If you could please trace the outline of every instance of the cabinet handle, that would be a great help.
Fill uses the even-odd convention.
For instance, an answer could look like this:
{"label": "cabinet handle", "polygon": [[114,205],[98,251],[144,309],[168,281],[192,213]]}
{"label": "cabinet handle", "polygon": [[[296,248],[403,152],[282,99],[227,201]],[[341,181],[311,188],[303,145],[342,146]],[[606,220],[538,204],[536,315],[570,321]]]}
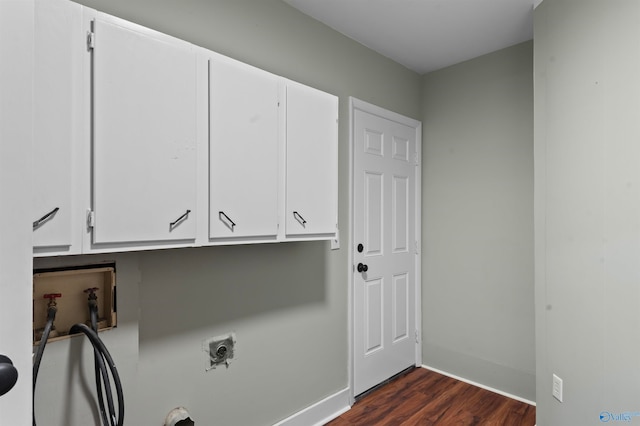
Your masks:
{"label": "cabinet handle", "polygon": [[170,223],[170,228],[171,230],[179,223],[188,216],[191,211],[192,210],[186,210],[186,212],[173,222]]}
{"label": "cabinet handle", "polygon": [[42,224],[48,220],[53,216],[59,211],[59,207],[57,207],[52,210],[43,216],[39,219],[33,222],[33,228],[34,230],[41,226]]}
{"label": "cabinet handle", "polygon": [[295,219],[297,220],[304,226],[307,222],[297,211],[294,211],[293,214]]}
{"label": "cabinet handle", "polygon": [[224,217],[229,224],[230,222],[231,227],[231,231],[236,225],[236,223],[226,215],[223,211],[219,211],[219,217],[222,221],[222,216],[224,216]]}

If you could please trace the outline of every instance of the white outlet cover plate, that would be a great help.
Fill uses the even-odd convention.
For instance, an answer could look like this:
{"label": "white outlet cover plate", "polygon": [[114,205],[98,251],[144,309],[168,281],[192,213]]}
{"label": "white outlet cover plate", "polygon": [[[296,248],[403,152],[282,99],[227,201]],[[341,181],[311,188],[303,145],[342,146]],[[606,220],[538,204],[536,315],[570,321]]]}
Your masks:
{"label": "white outlet cover plate", "polygon": [[559,402],[563,402],[563,380],[559,377],[557,375],[553,374],[553,383],[552,394]]}

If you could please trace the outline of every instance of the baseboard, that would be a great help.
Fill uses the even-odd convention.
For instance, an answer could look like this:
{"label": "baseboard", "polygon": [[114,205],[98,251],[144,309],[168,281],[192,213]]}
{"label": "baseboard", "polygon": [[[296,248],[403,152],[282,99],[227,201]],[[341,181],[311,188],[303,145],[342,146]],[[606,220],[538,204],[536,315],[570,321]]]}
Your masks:
{"label": "baseboard", "polygon": [[349,402],[349,389],[346,388],[308,407],[277,423],[273,426],[321,426],[334,419],[346,412],[351,408]]}
{"label": "baseboard", "polygon": [[467,379],[455,375],[426,365],[422,365],[422,368],[435,372],[472,385],[492,392],[533,406],[537,406],[535,402],[508,393]]}

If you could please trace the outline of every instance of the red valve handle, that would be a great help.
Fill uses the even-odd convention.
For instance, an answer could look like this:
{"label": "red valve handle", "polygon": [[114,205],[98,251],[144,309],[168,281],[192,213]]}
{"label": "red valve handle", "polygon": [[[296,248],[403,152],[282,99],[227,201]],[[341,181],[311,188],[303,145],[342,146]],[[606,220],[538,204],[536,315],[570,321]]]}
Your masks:
{"label": "red valve handle", "polygon": [[47,298],[51,300],[56,300],[54,299],[62,297],[62,293],[52,293],[50,294],[46,294],[42,297],[45,298]]}

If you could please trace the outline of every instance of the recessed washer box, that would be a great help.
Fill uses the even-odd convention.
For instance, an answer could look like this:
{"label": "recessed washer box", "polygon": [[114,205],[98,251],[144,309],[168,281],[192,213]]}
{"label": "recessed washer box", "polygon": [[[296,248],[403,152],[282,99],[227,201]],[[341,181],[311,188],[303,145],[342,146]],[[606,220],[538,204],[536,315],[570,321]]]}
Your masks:
{"label": "recessed washer box", "polygon": [[48,342],[69,338],[69,330],[75,323],[84,323],[90,326],[90,316],[88,304],[89,292],[93,291],[97,297],[98,311],[98,331],[109,330],[117,325],[116,302],[115,267],[110,266],[61,269],[50,271],[34,271],[33,278],[33,345],[39,344],[47,319],[48,306],[50,298],[45,298],[46,295],[62,295],[55,298],[57,312],[54,323],[55,331],[51,333]]}

